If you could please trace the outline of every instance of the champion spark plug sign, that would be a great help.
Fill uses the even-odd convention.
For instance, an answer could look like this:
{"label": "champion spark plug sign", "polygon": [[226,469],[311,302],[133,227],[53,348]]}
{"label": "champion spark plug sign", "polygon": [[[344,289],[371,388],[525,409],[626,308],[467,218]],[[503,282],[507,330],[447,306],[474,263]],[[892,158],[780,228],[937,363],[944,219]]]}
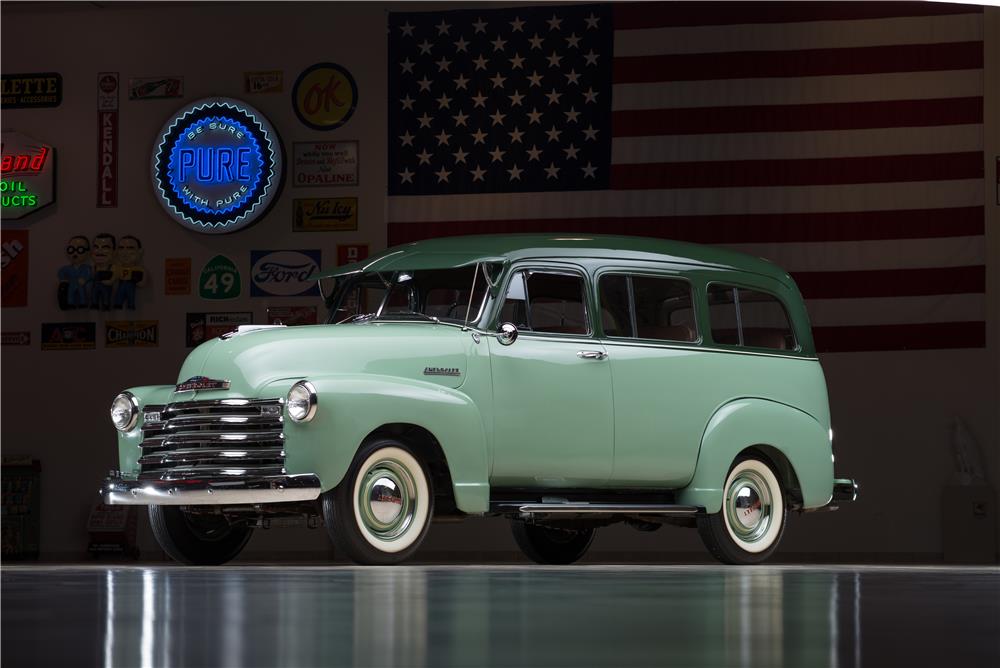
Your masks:
{"label": "champion spark plug sign", "polygon": [[157,198],[169,216],[184,227],[202,233],[228,233],[243,229],[257,221],[276,200],[283,178],[283,154],[279,137],[267,119],[250,105],[229,98],[208,98],[190,104],[178,111],[164,126],[157,138],[152,158],[152,179]]}

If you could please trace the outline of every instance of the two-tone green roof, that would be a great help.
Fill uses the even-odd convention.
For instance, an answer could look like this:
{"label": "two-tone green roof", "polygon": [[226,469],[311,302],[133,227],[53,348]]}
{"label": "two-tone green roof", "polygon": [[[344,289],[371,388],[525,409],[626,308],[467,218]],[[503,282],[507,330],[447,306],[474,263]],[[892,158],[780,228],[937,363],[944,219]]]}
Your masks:
{"label": "two-tone green roof", "polygon": [[327,278],[355,273],[461,267],[481,262],[510,262],[534,258],[594,258],[655,261],[697,265],[750,272],[773,278],[783,283],[789,283],[786,271],[766,260],[722,248],[654,238],[625,236],[556,234],[513,234],[509,235],[475,235],[430,239],[392,247],[363,261],[321,272],[316,278]]}

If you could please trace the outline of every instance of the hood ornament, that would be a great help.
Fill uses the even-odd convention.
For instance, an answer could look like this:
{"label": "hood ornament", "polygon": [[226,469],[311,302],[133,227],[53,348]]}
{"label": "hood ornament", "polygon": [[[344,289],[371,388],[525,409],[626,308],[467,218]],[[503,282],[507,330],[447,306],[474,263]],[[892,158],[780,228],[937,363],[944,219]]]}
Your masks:
{"label": "hood ornament", "polygon": [[228,390],[231,386],[230,380],[214,379],[203,376],[195,376],[175,386],[175,393],[204,390]]}

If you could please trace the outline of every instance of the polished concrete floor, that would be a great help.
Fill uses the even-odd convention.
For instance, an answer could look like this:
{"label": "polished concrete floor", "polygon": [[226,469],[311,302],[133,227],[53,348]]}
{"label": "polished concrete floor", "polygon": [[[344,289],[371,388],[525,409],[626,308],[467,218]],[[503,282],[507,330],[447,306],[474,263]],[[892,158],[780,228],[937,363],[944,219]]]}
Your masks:
{"label": "polished concrete floor", "polygon": [[955,668],[1000,666],[1000,570],[962,568],[631,566],[551,567],[456,566],[368,568],[332,567],[13,567],[2,569],[2,667],[31,666],[525,666],[608,667],[671,666],[904,667],[937,666]]}

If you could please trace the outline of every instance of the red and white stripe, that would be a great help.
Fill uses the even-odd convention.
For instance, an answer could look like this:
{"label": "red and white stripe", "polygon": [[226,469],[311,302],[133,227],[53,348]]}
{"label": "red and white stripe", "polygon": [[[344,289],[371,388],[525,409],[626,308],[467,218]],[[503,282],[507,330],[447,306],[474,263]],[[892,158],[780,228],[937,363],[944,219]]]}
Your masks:
{"label": "red and white stripe", "polygon": [[612,173],[610,191],[394,197],[388,198],[389,244],[445,235],[508,232],[625,233],[723,245],[771,259],[792,273],[806,298],[820,351],[838,351],[981,347],[985,346],[985,281],[983,115],[983,17],[981,7],[938,3],[732,3],[615,4]]}

